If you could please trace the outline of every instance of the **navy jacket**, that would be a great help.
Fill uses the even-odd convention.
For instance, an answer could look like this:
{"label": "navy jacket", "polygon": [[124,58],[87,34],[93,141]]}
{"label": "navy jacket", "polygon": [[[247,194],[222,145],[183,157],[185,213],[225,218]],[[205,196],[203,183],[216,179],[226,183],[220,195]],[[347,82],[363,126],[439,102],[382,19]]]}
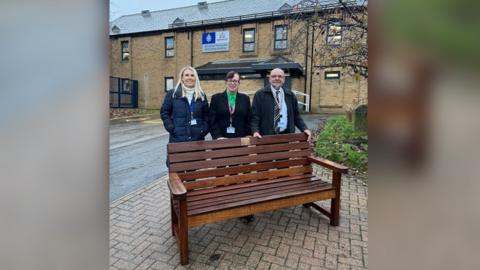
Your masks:
{"label": "navy jacket", "polygon": [[[258,132],[262,135],[274,135],[275,133],[273,120],[274,118],[274,108],[275,100],[269,83],[265,88],[258,90],[255,94],[252,105],[251,133]],[[284,133],[295,133],[295,126],[299,128],[303,132],[307,127],[300,115],[298,107],[298,102],[296,96],[290,90],[283,88],[285,95],[284,94],[287,107],[287,112],[288,116],[287,121],[287,128]]]}
{"label": "navy jacket", "polygon": [[169,142],[180,142],[204,140],[205,135],[209,133],[208,116],[208,102],[206,96],[203,101],[199,98],[194,101],[193,112],[193,116],[197,123],[196,125],[190,125],[191,116],[189,103],[186,97],[182,97],[182,92],[180,88],[173,97],[174,90],[170,90],[165,96],[163,104],[161,107],[160,113],[165,129],[170,133]]}
{"label": "navy jacket", "polygon": [[232,116],[232,125],[235,129],[235,133],[227,133],[226,130],[230,123],[230,114],[227,94],[225,90],[224,92],[213,95],[210,104],[210,114],[209,118],[211,130],[210,131],[213,139],[217,139],[219,137],[233,138],[234,137],[244,137],[250,135],[250,116],[251,112],[250,105],[250,100],[248,96],[238,92],[235,103],[235,111]]}

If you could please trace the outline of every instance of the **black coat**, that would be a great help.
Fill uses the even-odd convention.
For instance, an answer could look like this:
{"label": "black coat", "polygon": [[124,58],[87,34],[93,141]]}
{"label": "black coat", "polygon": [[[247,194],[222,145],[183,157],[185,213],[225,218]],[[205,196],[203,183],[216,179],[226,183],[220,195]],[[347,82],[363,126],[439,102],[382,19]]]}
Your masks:
{"label": "black coat", "polygon": [[208,102],[206,96],[203,101],[199,98],[194,102],[193,116],[197,121],[197,125],[190,125],[191,118],[188,101],[186,97],[182,97],[182,92],[180,88],[173,97],[174,90],[170,90],[165,96],[163,104],[161,107],[160,113],[165,129],[170,133],[169,142],[180,142],[204,140],[205,135],[209,133],[208,114]]}
{"label": "black coat", "polygon": [[213,139],[217,139],[219,137],[233,138],[234,137],[244,137],[250,135],[250,116],[251,112],[250,105],[250,100],[248,96],[238,92],[235,103],[235,110],[232,119],[232,125],[235,129],[235,133],[227,133],[226,130],[230,123],[230,115],[227,94],[225,90],[223,93],[218,93],[212,96],[210,106],[209,120],[211,129],[210,130]]}
{"label": "black coat", "polygon": [[[255,94],[252,105],[251,133],[259,132],[262,135],[274,135],[275,133],[273,117],[274,119],[274,106],[275,102],[273,94],[271,90],[271,86],[267,85],[265,88],[258,90]],[[290,90],[283,88],[285,95],[284,94],[287,107],[287,112],[288,116],[287,121],[287,128],[284,133],[295,133],[295,126],[299,128],[303,132],[307,127],[300,115],[298,107],[298,102],[296,96]]]}

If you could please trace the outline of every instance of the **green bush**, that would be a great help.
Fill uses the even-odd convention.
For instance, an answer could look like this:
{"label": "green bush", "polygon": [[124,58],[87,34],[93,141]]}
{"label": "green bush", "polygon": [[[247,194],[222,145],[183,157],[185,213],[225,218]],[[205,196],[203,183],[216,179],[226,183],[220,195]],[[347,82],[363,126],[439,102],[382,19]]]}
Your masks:
{"label": "green bush", "polygon": [[328,119],[323,129],[319,134],[316,140],[315,149],[316,154],[320,156],[345,165],[358,172],[364,173],[367,169],[368,159],[368,137],[366,132],[358,132],[354,131],[352,124],[347,121],[345,117],[341,116],[337,116]]}

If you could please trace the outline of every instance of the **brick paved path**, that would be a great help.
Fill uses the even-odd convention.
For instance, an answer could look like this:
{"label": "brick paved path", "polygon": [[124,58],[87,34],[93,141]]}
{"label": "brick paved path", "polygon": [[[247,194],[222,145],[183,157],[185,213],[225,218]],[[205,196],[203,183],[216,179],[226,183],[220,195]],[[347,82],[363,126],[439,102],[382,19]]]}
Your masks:
{"label": "brick paved path", "polygon": [[[190,264],[185,267],[180,266],[178,248],[175,238],[171,235],[169,205],[169,195],[165,177],[157,180],[152,184],[115,201],[110,206],[110,269],[285,269],[367,269],[368,262],[367,186],[361,180],[349,176],[342,178],[342,197],[340,226],[336,227],[328,226],[328,219],[315,210],[303,208],[302,206],[258,214],[253,222],[245,224],[240,220],[234,219],[189,229],[189,252]],[[329,173],[315,169],[322,179],[329,179]]]}

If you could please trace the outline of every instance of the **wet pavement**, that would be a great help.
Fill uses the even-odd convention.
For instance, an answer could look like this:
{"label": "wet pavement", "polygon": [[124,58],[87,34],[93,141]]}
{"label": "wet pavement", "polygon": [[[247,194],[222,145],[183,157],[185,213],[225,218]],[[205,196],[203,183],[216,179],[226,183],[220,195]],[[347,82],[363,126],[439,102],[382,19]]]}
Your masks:
{"label": "wet pavement", "polygon": [[[109,171],[110,191],[110,201],[113,201],[149,184],[167,174],[167,168],[165,164],[166,158],[166,146],[168,142],[168,134],[164,128],[159,116],[131,119],[127,119],[120,121],[111,121],[110,126],[110,167]],[[316,128],[320,122],[328,116],[317,114],[304,114],[302,116],[307,125],[311,129]],[[210,140],[210,135],[205,139]]]}

